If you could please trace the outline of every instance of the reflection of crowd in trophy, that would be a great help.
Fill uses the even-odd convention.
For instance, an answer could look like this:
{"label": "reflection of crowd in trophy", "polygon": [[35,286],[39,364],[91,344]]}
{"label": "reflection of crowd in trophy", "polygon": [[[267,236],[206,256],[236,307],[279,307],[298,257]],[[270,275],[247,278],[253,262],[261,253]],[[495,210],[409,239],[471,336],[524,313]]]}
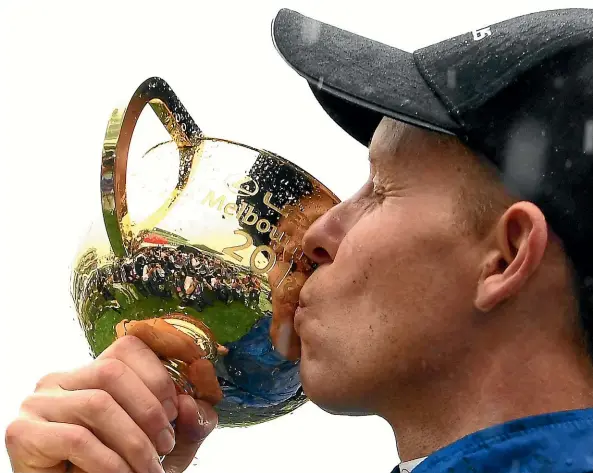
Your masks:
{"label": "reflection of crowd in trophy", "polygon": [[125,282],[133,284],[141,294],[170,299],[175,293],[183,303],[200,311],[218,300],[228,304],[238,301],[254,309],[258,304],[262,287],[259,279],[253,275],[241,275],[237,269],[210,255],[196,250],[184,250],[161,246],[149,248],[140,253],[133,259],[123,265],[123,278]]}

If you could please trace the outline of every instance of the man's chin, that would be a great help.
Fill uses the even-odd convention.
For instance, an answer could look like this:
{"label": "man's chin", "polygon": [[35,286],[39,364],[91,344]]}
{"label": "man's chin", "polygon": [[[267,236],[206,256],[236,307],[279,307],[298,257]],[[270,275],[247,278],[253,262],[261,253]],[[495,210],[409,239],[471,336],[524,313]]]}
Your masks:
{"label": "man's chin", "polygon": [[304,392],[311,402],[321,409],[333,415],[363,416],[370,414],[366,410],[360,407],[355,407],[351,399],[346,399],[339,393],[347,393],[348,389],[342,389],[327,383],[327,377],[319,376],[310,376],[306,374],[301,379]]}
{"label": "man's chin", "polygon": [[330,407],[321,405],[314,403],[321,409],[326,412],[333,415],[350,416],[356,417],[363,416],[374,415],[371,413],[346,408],[342,408]]}

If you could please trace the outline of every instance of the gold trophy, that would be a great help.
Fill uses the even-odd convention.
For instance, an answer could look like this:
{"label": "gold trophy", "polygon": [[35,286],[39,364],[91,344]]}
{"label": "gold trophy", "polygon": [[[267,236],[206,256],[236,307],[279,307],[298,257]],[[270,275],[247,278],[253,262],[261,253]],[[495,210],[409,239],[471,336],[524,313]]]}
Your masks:
{"label": "gold trophy", "polygon": [[[119,337],[132,334],[147,343],[161,359],[179,391],[212,403],[219,413],[219,426],[246,426],[270,420],[293,411],[307,401],[299,380],[300,341],[291,327],[300,289],[315,267],[302,251],[302,237],[313,221],[339,202],[336,196],[310,174],[274,153],[224,139],[205,136],[167,83],[159,78],[150,78],[139,87],[126,107],[115,109],[109,121],[103,147],[100,184],[102,220],[94,225],[74,264],[71,290],[79,321],[95,358]],[[171,138],[147,150],[143,159],[171,163],[171,155],[179,162],[174,188],[165,195],[160,207],[138,220],[129,209],[146,194],[147,201],[151,189],[135,186],[128,172],[128,155],[136,124],[145,106],[149,104]]]}

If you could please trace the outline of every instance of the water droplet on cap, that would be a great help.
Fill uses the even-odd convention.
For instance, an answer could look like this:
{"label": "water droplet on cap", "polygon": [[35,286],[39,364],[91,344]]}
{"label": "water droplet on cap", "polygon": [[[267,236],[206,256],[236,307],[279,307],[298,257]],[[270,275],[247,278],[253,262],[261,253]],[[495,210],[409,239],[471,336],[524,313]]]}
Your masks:
{"label": "water droplet on cap", "polygon": [[456,88],[457,84],[456,79],[456,69],[450,67],[447,71],[447,87],[451,89]]}
{"label": "water droplet on cap", "polygon": [[584,129],[583,150],[585,154],[593,154],[593,119],[590,119],[585,122]]}

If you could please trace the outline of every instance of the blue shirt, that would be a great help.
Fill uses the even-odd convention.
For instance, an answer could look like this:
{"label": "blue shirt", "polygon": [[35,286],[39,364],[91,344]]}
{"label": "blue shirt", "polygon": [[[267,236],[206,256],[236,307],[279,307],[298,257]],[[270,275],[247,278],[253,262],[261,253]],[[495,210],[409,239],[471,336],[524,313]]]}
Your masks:
{"label": "blue shirt", "polygon": [[578,473],[593,472],[593,408],[532,416],[485,429],[469,435],[437,451],[428,457],[414,469],[413,473]]}
{"label": "blue shirt", "polygon": [[266,316],[257,321],[245,335],[236,341],[225,345],[229,350],[229,354],[219,359],[219,363],[224,365],[224,373],[217,370],[217,375],[223,380],[221,387],[225,397],[218,407],[223,409],[237,407],[267,408],[280,405],[300,395],[301,385],[299,374],[299,363],[286,360],[274,349],[269,335],[272,317]]}

